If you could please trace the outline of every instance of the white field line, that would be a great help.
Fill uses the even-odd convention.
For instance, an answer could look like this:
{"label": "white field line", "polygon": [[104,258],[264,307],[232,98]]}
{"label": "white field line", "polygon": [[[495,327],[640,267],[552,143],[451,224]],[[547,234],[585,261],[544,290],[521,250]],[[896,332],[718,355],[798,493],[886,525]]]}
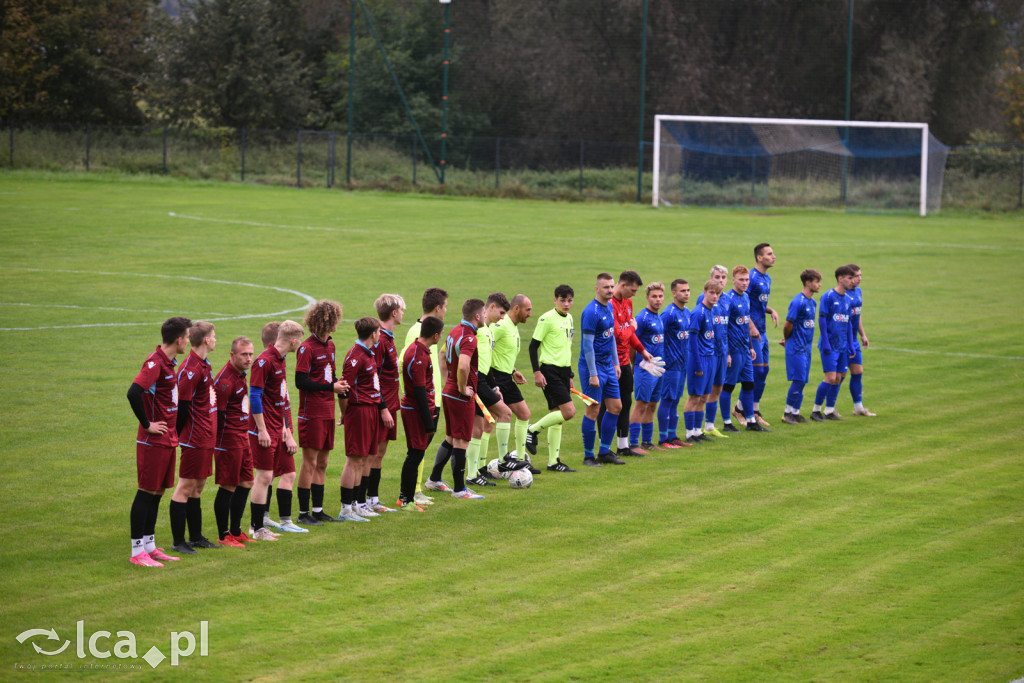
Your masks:
{"label": "white field line", "polygon": [[910,349],[890,347],[881,347],[871,346],[870,349],[876,350],[925,355],[937,355],[951,357],[974,358],[984,359],[1013,360],[1019,361],[1024,360],[1024,356],[1013,356],[949,352]]}
{"label": "white field line", "polygon": [[280,224],[232,219],[216,218],[190,215],[173,212],[168,212],[169,217],[195,221],[210,222],[233,224],[255,227],[267,227],[279,229],[295,229],[317,231],[349,233],[369,233],[369,230],[354,228],[340,228],[323,226],[295,225]]}
{"label": "white field line", "polygon": [[[180,314],[180,310],[144,309],[137,309],[113,307],[93,306],[86,306],[62,304],[41,304],[25,302],[0,302],[0,306],[48,308],[88,310],[110,311],[139,313],[155,313]],[[230,313],[212,312],[206,313],[197,313],[192,316],[199,318],[203,316],[226,316]]]}
{"label": "white field line", "polygon": [[[206,318],[211,322],[260,318],[272,318],[304,310],[310,304],[315,303],[316,298],[296,290],[273,286],[192,276],[121,272],[75,270],[65,269],[51,269],[0,267],[0,270],[15,270],[25,272],[58,273],[72,274],[101,275],[116,277],[137,277],[182,280],[197,282],[267,289],[297,296],[305,300],[304,305],[297,308],[261,313],[232,316],[225,316]],[[71,329],[160,325],[162,321],[154,322],[119,322],[27,327],[0,327],[0,331],[28,331],[58,329]]]}

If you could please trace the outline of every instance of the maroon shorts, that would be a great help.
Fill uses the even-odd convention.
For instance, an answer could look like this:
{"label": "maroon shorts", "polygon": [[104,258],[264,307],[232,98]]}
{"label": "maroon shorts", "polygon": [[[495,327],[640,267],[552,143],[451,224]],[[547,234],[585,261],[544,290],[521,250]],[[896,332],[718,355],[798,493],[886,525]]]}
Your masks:
{"label": "maroon shorts", "polygon": [[442,403],[446,426],[446,435],[451,439],[456,439],[468,441],[472,438],[473,425],[476,405],[474,399],[461,400],[442,395]]}
{"label": "maroon shorts", "polygon": [[334,446],[335,428],[335,419],[331,418],[325,418],[299,419],[299,444],[304,448],[310,448],[318,450],[332,450]]}
{"label": "maroon shorts", "polygon": [[175,447],[157,446],[137,443],[137,467],[138,489],[153,491],[174,487],[175,453]]}
{"label": "maroon shorts", "polygon": [[215,483],[220,486],[229,486],[234,487],[253,480],[253,463],[247,435],[234,439],[225,439],[224,447],[215,448],[214,455],[216,463]]}
{"label": "maroon shorts", "polygon": [[388,409],[394,421],[393,426],[389,429],[384,426],[383,419],[381,418],[379,429],[380,441],[393,441],[397,440],[397,426],[400,419],[401,408],[400,407],[400,401],[396,398],[393,404],[390,400],[386,400]]}
{"label": "maroon shorts", "polygon": [[275,456],[280,438],[279,434],[277,440],[272,439],[270,447],[265,448],[261,447],[258,440],[258,436],[251,433],[249,435],[249,444],[252,455],[253,468],[257,470],[274,470]]}
{"label": "maroon shorts", "polygon": [[[288,453],[287,447],[283,439],[279,443],[275,453],[273,472],[274,478],[279,477],[285,474],[294,473],[296,470],[294,456]],[[333,428],[333,418],[331,421]]]}
{"label": "maroon shorts", "polygon": [[195,448],[182,445],[181,449],[179,469],[179,477],[186,479],[205,479],[212,475],[213,467],[213,448]]}
{"label": "maroon shorts", "polygon": [[433,437],[433,433],[427,433],[424,429],[422,419],[418,410],[414,409],[401,409],[401,419],[404,427],[408,449],[413,450],[425,450],[428,446]]}
{"label": "maroon shorts", "polygon": [[383,426],[379,414],[379,405],[370,404],[349,405],[344,415],[344,437],[346,456],[361,456],[376,455],[378,451],[377,445],[380,439]]}

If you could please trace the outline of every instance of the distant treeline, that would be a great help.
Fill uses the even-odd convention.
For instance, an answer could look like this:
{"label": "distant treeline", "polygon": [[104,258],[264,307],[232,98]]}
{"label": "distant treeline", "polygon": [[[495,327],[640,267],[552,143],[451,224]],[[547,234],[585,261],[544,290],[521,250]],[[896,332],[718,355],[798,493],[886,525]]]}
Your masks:
{"label": "distant treeline", "polygon": [[[849,9],[853,5],[852,118],[871,120],[926,121],[943,142],[961,144],[975,131],[993,131],[1017,139],[1024,130],[1021,66],[1017,48],[1024,40],[1024,0],[672,0],[648,0],[645,133],[656,113],[785,117],[844,118]],[[228,127],[345,129],[348,114],[350,7],[348,0],[6,0],[0,4],[0,118],[6,121],[117,124],[160,122]],[[636,140],[640,98],[644,0],[452,0],[449,132],[456,135],[621,141]],[[433,0],[362,0],[420,126],[428,136],[440,133],[444,6]],[[354,122],[358,132],[412,132],[360,3],[356,0]]]}

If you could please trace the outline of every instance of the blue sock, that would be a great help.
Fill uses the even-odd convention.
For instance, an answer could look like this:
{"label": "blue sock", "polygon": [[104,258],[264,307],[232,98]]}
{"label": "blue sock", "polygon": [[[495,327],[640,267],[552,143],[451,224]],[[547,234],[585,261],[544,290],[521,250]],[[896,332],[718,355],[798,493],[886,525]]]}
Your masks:
{"label": "blue sock", "polygon": [[588,417],[583,416],[581,428],[584,448],[586,458],[590,458],[594,457],[594,447],[596,439],[596,422]]}
{"label": "blue sock", "polygon": [[831,385],[824,381],[822,381],[817,389],[816,396],[814,404],[820,406],[824,404]]}
{"label": "blue sock", "polygon": [[863,374],[852,374],[850,378],[850,392],[854,403],[862,403],[862,382]]}
{"label": "blue sock", "polygon": [[753,400],[756,402],[760,402],[766,387],[766,379],[769,372],[769,367],[765,366],[753,367],[754,381],[754,389]]}
{"label": "blue sock", "polygon": [[753,406],[754,402],[754,390],[745,390],[741,389],[739,398],[742,405],[744,414],[748,422],[754,418],[754,410]]}
{"label": "blue sock", "polygon": [[678,409],[678,404],[672,406],[672,411],[670,417],[668,439],[671,440],[678,438],[677,429],[679,420]]}
{"label": "blue sock", "polygon": [[803,396],[804,382],[796,381],[792,381],[787,397],[787,405],[795,410],[799,410],[802,404]]}
{"label": "blue sock", "polygon": [[616,432],[619,415],[610,413],[610,411],[606,411],[600,426],[600,447],[599,454],[604,453],[609,453],[613,442],[616,436]]}
{"label": "blue sock", "polygon": [[829,385],[829,389],[827,393],[826,402],[826,406],[830,408],[834,408],[836,404],[841,384],[836,384],[834,385]]}
{"label": "blue sock", "polygon": [[684,411],[684,422],[686,431],[689,432],[693,429],[693,417],[694,413],[689,411]]}
{"label": "blue sock", "polygon": [[629,423],[629,443],[631,447],[639,445],[641,432],[641,423]]}
{"label": "blue sock", "polygon": [[723,391],[720,395],[719,404],[724,422],[731,422],[731,411],[732,393]]}
{"label": "blue sock", "polygon": [[658,421],[660,442],[673,438],[668,436],[671,429],[670,423],[671,417],[671,406],[668,401],[661,401],[658,407]]}
{"label": "blue sock", "polygon": [[713,401],[706,404],[704,414],[706,423],[709,424],[714,425],[717,414],[718,404]]}
{"label": "blue sock", "polygon": [[642,443],[651,443],[653,440],[653,430],[654,426],[652,421],[651,423],[643,423],[641,426],[642,439]]}

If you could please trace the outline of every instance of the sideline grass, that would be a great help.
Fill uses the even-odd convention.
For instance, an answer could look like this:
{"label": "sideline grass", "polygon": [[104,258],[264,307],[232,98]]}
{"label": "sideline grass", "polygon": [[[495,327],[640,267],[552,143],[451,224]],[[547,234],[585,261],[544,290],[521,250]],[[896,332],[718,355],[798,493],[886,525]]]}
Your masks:
{"label": "sideline grass", "polygon": [[[0,659],[8,678],[33,679],[14,666],[135,664],[157,679],[436,680],[1011,680],[1024,675],[1024,495],[1021,457],[1024,351],[1018,301],[1024,234],[1017,216],[943,213],[927,219],[801,211],[761,213],[390,195],[109,177],[0,173],[0,456],[8,467],[0,490],[8,522],[0,532],[5,593]],[[123,396],[140,363],[158,342],[160,322],[173,313],[218,319],[214,368],[224,364],[232,337],[257,335],[267,315],[300,319],[305,295],[340,299],[349,320],[367,314],[380,291],[398,291],[409,301],[411,323],[423,288],[440,284],[451,292],[450,325],[463,299],[496,290],[530,294],[536,316],[521,330],[525,340],[561,281],[576,288],[575,315],[591,299],[594,274],[634,266],[647,281],[684,277],[701,284],[711,264],[750,264],[752,244],[765,240],[777,251],[771,305],[782,311],[799,288],[799,270],[857,261],[865,273],[865,324],[874,347],[866,353],[865,400],[879,418],[791,428],[779,422],[786,386],[781,352],[774,354],[763,409],[775,432],[736,435],[725,443],[564,476],[543,472],[531,490],[487,489],[488,500],[470,503],[441,498],[427,514],[329,528],[240,551],[218,550],[148,572],[128,565],[128,510],[134,490],[134,419]],[[151,669],[143,660],[77,658],[74,644],[55,658],[36,654],[31,643],[55,650],[59,641],[14,639],[27,628],[53,629],[72,641],[78,619],[86,631],[133,631],[141,657],[153,645],[168,655],[170,631],[197,631],[208,620],[210,653]],[[401,441],[387,458],[382,486],[387,498],[396,496]],[[564,461],[580,462],[579,420],[565,428]],[[328,471],[328,510],[337,510],[338,456]],[[536,415],[545,407],[539,391],[529,386],[526,398]],[[207,536],[213,527],[211,482],[204,497]],[[354,337],[348,322],[334,337],[341,351]],[[157,535],[169,544],[166,499]],[[471,256],[458,266],[449,257],[460,250]],[[845,385],[839,409],[851,413]]]}

